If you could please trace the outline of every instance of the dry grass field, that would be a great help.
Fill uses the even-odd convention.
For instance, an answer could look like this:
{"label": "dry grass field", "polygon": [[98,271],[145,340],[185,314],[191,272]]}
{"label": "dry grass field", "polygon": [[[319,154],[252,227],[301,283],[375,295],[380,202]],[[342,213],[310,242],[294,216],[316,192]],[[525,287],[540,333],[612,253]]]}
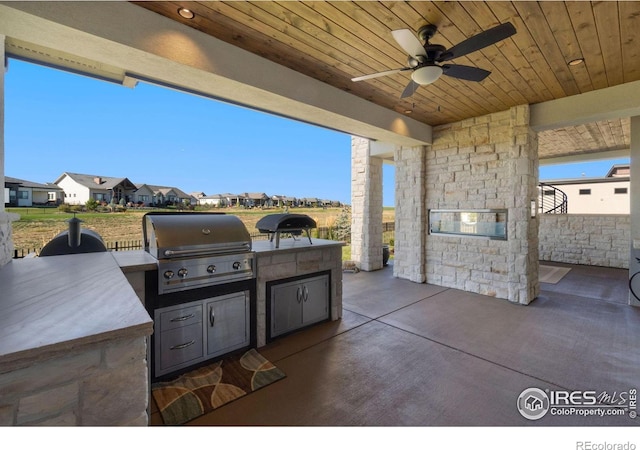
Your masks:
{"label": "dry grass field", "polygon": [[[73,214],[60,212],[56,209],[32,208],[12,208],[7,210],[21,215],[20,220],[13,223],[13,239],[15,248],[33,251],[41,248],[50,240],[68,227],[67,221]],[[82,227],[96,231],[106,243],[133,241],[142,240],[142,218],[147,211],[129,209],[125,212],[113,213],[78,213],[77,217],[83,221]],[[227,208],[221,211],[231,214],[237,215],[245,224],[250,233],[258,232],[255,227],[258,220],[268,214],[279,213],[283,211],[276,208],[263,210],[259,209]],[[307,214],[317,222],[318,227],[332,227],[341,212],[341,208],[296,208],[289,211],[293,213]],[[391,208],[384,211],[383,222],[394,222],[394,210]]]}

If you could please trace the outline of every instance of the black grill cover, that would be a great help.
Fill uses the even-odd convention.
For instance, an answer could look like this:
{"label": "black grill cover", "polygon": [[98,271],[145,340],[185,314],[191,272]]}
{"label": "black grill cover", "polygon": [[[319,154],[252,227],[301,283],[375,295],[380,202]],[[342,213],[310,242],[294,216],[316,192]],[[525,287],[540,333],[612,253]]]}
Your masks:
{"label": "black grill cover", "polygon": [[264,217],[257,222],[256,227],[261,233],[266,233],[285,232],[307,230],[318,227],[317,226],[316,222],[309,216],[301,214],[272,214]]}

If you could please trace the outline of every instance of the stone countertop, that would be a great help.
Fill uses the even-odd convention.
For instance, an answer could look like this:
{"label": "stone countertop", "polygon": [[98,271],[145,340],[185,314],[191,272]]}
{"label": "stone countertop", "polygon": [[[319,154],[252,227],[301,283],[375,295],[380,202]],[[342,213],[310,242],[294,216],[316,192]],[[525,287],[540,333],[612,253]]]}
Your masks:
{"label": "stone countertop", "polygon": [[150,335],[153,331],[153,322],[137,297],[111,252],[16,259],[0,268],[0,373],[19,367],[27,361],[47,358],[57,353],[62,355],[70,349],[106,340]]}
{"label": "stone countertop", "polygon": [[147,252],[143,250],[134,250],[132,251],[125,251],[113,252],[112,254],[121,269],[125,273],[152,270],[157,270],[157,260]]}
{"label": "stone countertop", "polygon": [[305,236],[301,236],[295,240],[291,238],[284,239],[280,239],[279,248],[276,249],[275,238],[273,242],[266,240],[253,241],[252,245],[252,249],[258,256],[273,253],[292,251],[298,251],[304,249],[310,250],[319,249],[336,246],[343,247],[346,243],[339,241],[335,241],[323,239],[316,239],[312,238],[312,243],[309,243],[309,239]]}

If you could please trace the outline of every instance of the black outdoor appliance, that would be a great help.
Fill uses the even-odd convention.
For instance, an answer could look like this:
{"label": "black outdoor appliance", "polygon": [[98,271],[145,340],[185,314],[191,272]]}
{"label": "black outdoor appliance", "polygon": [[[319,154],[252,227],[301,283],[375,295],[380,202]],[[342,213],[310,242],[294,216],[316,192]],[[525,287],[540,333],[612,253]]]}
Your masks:
{"label": "black outdoor appliance", "polygon": [[317,227],[316,221],[307,215],[299,214],[288,214],[272,214],[264,217],[257,222],[256,227],[261,233],[265,233],[270,235],[270,241],[276,240],[276,248],[279,248],[280,234],[283,233],[290,234],[293,238],[300,235],[305,231],[310,244],[312,244],[310,234],[310,230]]}

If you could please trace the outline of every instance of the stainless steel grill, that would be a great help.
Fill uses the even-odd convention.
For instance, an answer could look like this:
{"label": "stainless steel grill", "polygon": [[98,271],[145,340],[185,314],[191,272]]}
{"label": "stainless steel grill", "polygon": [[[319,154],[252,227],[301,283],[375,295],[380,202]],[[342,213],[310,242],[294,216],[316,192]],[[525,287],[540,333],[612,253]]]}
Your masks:
{"label": "stainless steel grill", "polygon": [[152,381],[174,376],[227,353],[255,345],[255,257],[250,236],[244,224],[236,216],[214,213],[190,213],[147,213],[143,219],[143,235],[145,250],[157,260],[158,271],[148,271],[145,276],[145,306],[154,320],[154,333],[151,338],[150,354]]}
{"label": "stainless steel grill", "polygon": [[158,293],[162,294],[245,279],[255,278],[255,256],[251,251],[252,245],[251,238],[244,224],[236,216],[214,213],[147,213],[143,219],[143,234],[145,248],[158,262]]}

